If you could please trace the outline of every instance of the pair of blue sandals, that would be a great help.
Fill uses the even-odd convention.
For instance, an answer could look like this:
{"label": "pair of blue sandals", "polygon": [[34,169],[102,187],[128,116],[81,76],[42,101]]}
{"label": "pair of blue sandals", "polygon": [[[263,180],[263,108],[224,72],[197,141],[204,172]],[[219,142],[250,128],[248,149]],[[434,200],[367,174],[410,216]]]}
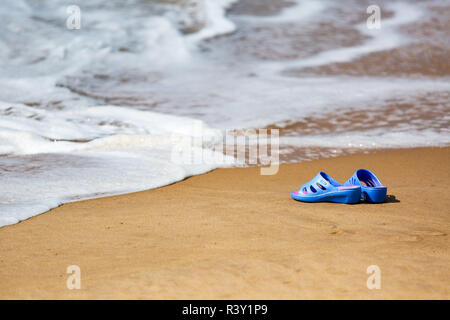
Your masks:
{"label": "pair of blue sandals", "polygon": [[324,172],[319,172],[316,177],[301,187],[299,191],[291,191],[291,197],[296,200],[306,202],[333,202],[351,204],[359,203],[361,198],[370,203],[384,203],[386,199],[387,187],[382,185],[379,179],[370,171],[366,169],[359,169],[354,174],[343,186]]}

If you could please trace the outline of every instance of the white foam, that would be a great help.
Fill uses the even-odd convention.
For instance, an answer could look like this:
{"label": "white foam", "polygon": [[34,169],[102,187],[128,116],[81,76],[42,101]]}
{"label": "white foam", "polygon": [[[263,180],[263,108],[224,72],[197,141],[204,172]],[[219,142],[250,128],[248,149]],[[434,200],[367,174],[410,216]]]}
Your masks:
{"label": "white foam", "polygon": [[[204,146],[221,137],[215,130],[194,119],[112,106],[85,107],[91,99],[82,97],[56,85],[67,82],[66,77],[81,78],[85,73],[102,74],[113,71],[118,79],[125,69],[137,75],[142,67],[151,72],[176,72],[180,66],[189,64],[197,41],[235,30],[233,23],[225,18],[225,10],[234,1],[226,0],[205,0],[203,13],[205,28],[186,38],[176,28],[176,18],[141,13],[142,6],[105,7],[102,1],[92,1],[88,4],[80,4],[82,12],[82,26],[80,30],[65,30],[66,6],[57,1],[44,1],[40,7],[30,2],[20,0],[0,7],[0,16],[6,29],[0,35],[0,153],[0,226],[17,222],[48,210],[67,201],[154,188],[172,183],[194,174],[202,173],[228,163],[182,163],[173,158],[173,149],[187,142],[186,148],[209,154],[212,159],[215,153]],[[37,103],[38,107],[29,107],[17,101]],[[56,108],[58,101],[63,101],[64,109]]]}
{"label": "white foam", "polygon": [[187,36],[187,40],[198,42],[198,41],[233,32],[236,28],[234,23],[230,20],[226,18],[226,10],[233,4],[239,0],[205,0],[198,3],[202,9],[202,15],[204,27],[197,32],[191,35]]}
{"label": "white foam", "polygon": [[[101,137],[124,135],[148,135],[152,137],[167,135],[182,135],[205,139],[217,136],[220,132],[205,125],[202,121],[188,118],[161,114],[149,111],[143,111],[113,106],[105,106],[78,108],[74,108],[70,110],[48,110],[38,109],[19,104],[9,104],[0,102],[0,112],[6,115],[0,119],[0,128],[1,146],[6,146],[13,150],[12,155],[77,151],[90,149],[91,144]],[[168,141],[160,141],[162,145]],[[83,143],[70,141],[85,141]]]}
{"label": "white foam", "polygon": [[[192,175],[203,173],[219,166],[228,166],[231,162],[226,158],[216,156],[214,151],[206,148],[222,138],[220,132],[197,120],[111,106],[84,108],[67,111],[51,111],[34,109],[23,105],[15,105],[0,103],[0,112],[8,112],[8,116],[2,118],[0,122],[0,154],[9,154],[9,157],[0,157],[0,226],[15,223],[69,201],[155,188],[175,182]],[[204,154],[206,159],[222,159],[224,162],[198,161],[184,162],[175,157],[174,148],[183,148]],[[86,142],[74,141],[78,139],[91,140]],[[72,141],[62,141],[58,139],[72,139]]]}
{"label": "white foam", "polygon": [[450,131],[442,132],[437,132],[434,130],[424,130],[412,132],[399,131],[391,130],[376,129],[365,131],[363,135],[359,132],[340,133],[331,135],[314,135],[299,137],[280,137],[280,145],[302,147],[320,147],[345,149],[354,148],[361,150],[370,149],[393,148],[424,147],[450,146]]}
{"label": "white foam", "polygon": [[[150,148],[148,152],[111,151],[79,152],[67,154],[43,155],[32,158],[24,157],[18,158],[12,157],[0,158],[1,167],[9,166],[16,169],[4,173],[0,171],[2,193],[0,197],[0,226],[16,223],[20,221],[53,208],[63,203],[78,200],[150,189],[166,185],[183,179],[191,175],[203,173],[215,168],[213,165],[184,166],[172,163],[165,153],[166,149]],[[21,166],[26,171],[18,171]]]}
{"label": "white foam", "polygon": [[[267,75],[263,77],[247,77],[223,71],[220,78],[206,71],[197,75],[191,74],[188,82],[184,77],[168,80],[168,86],[159,87],[156,83],[158,94],[166,99],[170,97],[171,103],[158,110],[168,109],[179,115],[194,116],[219,129],[238,128],[262,128],[267,125],[298,121],[307,117],[318,116],[348,108],[363,109],[378,109],[389,99],[400,99],[404,102],[414,103],[415,99],[430,92],[447,92],[450,86],[447,80],[412,79],[356,78],[348,77],[292,78],[274,75]],[[206,97],[208,102],[205,106],[205,96],[201,92],[214,92]],[[179,88],[176,93],[169,89],[174,87]],[[218,73],[220,74],[220,69],[216,68]]]}
{"label": "white foam", "polygon": [[315,67],[335,63],[349,62],[359,57],[370,53],[388,50],[402,46],[410,42],[412,40],[403,34],[399,33],[398,28],[402,25],[415,22],[422,16],[422,12],[418,6],[402,2],[392,3],[387,5],[388,9],[392,10],[395,15],[391,18],[382,18],[381,23],[381,29],[369,29],[365,23],[356,27],[361,34],[369,36],[371,38],[362,44],[354,46],[334,49],[323,51],[318,54],[311,57],[293,61],[282,66],[285,68],[298,68]]}

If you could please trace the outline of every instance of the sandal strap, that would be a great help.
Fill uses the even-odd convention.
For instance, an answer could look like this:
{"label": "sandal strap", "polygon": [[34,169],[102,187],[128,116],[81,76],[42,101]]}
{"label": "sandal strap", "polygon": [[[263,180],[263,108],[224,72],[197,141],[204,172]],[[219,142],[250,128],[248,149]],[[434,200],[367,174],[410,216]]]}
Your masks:
{"label": "sandal strap", "polygon": [[323,172],[319,172],[313,179],[306,183],[302,185],[302,186],[299,191],[299,193],[306,194],[312,194],[316,195],[326,193],[336,189],[336,187],[331,184],[325,177],[329,176]]}
{"label": "sandal strap", "polygon": [[344,185],[347,186],[351,186],[353,185],[367,187],[374,187],[383,186],[380,180],[376,177],[374,173],[369,170],[365,169],[358,169],[349,180],[346,181]]}

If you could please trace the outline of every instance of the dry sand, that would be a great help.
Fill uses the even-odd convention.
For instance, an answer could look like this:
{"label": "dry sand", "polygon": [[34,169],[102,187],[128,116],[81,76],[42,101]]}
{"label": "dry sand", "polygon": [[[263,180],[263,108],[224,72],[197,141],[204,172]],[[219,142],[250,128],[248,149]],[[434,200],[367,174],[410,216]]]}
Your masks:
{"label": "dry sand", "polygon": [[[450,276],[449,234],[450,229],[449,168],[449,148],[424,148],[364,155],[356,155],[281,166],[278,175],[261,177],[258,168],[221,169],[156,190],[67,204],[47,213],[17,224],[0,229],[0,298],[177,298],[181,299],[212,298],[284,298],[289,299],[308,298],[376,298],[449,298]],[[388,187],[389,202],[381,205],[366,204],[350,205],[328,203],[304,204],[290,199],[289,192],[310,179],[321,169],[343,182],[359,167],[371,168]],[[67,290],[66,285],[68,265],[81,266],[81,290]],[[381,270],[381,290],[368,290],[366,268],[377,264]]]}

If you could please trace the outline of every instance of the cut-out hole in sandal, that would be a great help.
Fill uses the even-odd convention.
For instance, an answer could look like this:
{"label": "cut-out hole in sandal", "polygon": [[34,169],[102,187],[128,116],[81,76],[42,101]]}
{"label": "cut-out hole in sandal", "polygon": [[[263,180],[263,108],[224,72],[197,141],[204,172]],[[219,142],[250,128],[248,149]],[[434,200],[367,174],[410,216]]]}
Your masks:
{"label": "cut-out hole in sandal", "polygon": [[361,180],[361,183],[366,186],[369,187],[375,187],[375,184],[373,180],[371,179],[367,179],[369,180]]}
{"label": "cut-out hole in sandal", "polygon": [[317,191],[311,184],[310,189],[313,193],[314,193],[318,192]]}
{"label": "cut-out hole in sandal", "polygon": [[316,184],[320,189],[325,190],[326,190],[326,187],[325,187],[319,183],[316,183]]}
{"label": "cut-out hole in sandal", "polygon": [[[375,175],[371,172],[365,169],[359,169],[357,172],[357,178],[358,178],[361,185],[368,187],[375,187],[383,185],[381,183]],[[359,181],[354,181],[357,182]]]}

